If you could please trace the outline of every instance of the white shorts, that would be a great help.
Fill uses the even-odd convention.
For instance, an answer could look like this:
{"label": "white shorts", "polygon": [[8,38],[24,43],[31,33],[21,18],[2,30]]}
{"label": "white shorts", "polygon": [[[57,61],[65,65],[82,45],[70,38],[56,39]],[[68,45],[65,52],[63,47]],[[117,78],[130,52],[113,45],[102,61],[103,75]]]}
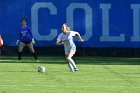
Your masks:
{"label": "white shorts", "polygon": [[67,56],[70,51],[75,52],[76,52],[76,47],[70,47],[72,48],[66,47],[68,48],[64,48],[65,52],[65,56],[66,54]]}

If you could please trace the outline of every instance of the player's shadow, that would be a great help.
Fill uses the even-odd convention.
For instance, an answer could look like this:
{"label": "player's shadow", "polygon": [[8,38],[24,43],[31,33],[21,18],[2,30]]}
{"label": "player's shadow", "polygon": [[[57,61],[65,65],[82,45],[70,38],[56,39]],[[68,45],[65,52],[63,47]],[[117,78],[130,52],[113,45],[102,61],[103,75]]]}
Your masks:
{"label": "player's shadow", "polygon": [[128,58],[114,57],[86,57],[88,58],[83,58],[77,59],[76,57],[76,61],[79,62],[76,64],[86,64],[101,65],[140,65],[140,58]]}
{"label": "player's shadow", "polygon": [[17,71],[19,70],[15,71],[8,71],[4,70],[6,71],[0,71],[1,72],[32,72],[30,73],[35,72],[37,71]]}

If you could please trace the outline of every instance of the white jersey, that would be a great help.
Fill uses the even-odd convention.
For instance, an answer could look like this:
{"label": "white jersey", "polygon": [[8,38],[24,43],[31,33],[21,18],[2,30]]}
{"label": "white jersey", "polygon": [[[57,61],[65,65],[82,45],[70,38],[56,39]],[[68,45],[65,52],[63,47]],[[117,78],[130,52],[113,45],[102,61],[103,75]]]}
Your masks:
{"label": "white jersey", "polygon": [[62,32],[58,37],[57,40],[59,42],[63,41],[61,42],[64,42],[64,48],[66,49],[67,48],[71,48],[76,47],[74,41],[73,40],[73,36],[75,36],[77,32],[75,31],[68,31],[65,36]]}

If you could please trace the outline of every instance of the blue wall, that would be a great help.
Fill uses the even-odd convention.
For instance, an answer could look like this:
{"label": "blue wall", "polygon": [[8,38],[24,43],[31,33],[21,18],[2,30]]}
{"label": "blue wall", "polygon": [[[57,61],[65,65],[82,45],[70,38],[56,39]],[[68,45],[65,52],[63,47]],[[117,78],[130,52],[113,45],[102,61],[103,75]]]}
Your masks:
{"label": "blue wall", "polygon": [[67,23],[71,26],[73,30],[80,32],[83,37],[86,41],[84,43],[80,43],[76,41],[77,46],[86,47],[136,47],[140,47],[140,1],[138,0],[0,0],[0,34],[2,34],[4,41],[5,46],[16,46],[15,42],[18,38],[18,34],[20,26],[21,26],[20,21],[22,18],[26,18],[28,21],[28,25],[31,26],[33,34],[36,40],[36,46],[56,46],[55,41],[59,33],[61,33],[61,26],[63,23]]}

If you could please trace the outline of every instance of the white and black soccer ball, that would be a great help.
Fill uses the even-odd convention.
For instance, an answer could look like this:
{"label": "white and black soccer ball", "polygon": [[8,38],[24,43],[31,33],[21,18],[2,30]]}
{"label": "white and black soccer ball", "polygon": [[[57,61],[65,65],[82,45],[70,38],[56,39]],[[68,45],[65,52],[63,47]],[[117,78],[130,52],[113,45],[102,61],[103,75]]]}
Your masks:
{"label": "white and black soccer ball", "polygon": [[38,72],[43,73],[47,72],[46,71],[46,68],[44,66],[40,66],[39,68],[38,66]]}

